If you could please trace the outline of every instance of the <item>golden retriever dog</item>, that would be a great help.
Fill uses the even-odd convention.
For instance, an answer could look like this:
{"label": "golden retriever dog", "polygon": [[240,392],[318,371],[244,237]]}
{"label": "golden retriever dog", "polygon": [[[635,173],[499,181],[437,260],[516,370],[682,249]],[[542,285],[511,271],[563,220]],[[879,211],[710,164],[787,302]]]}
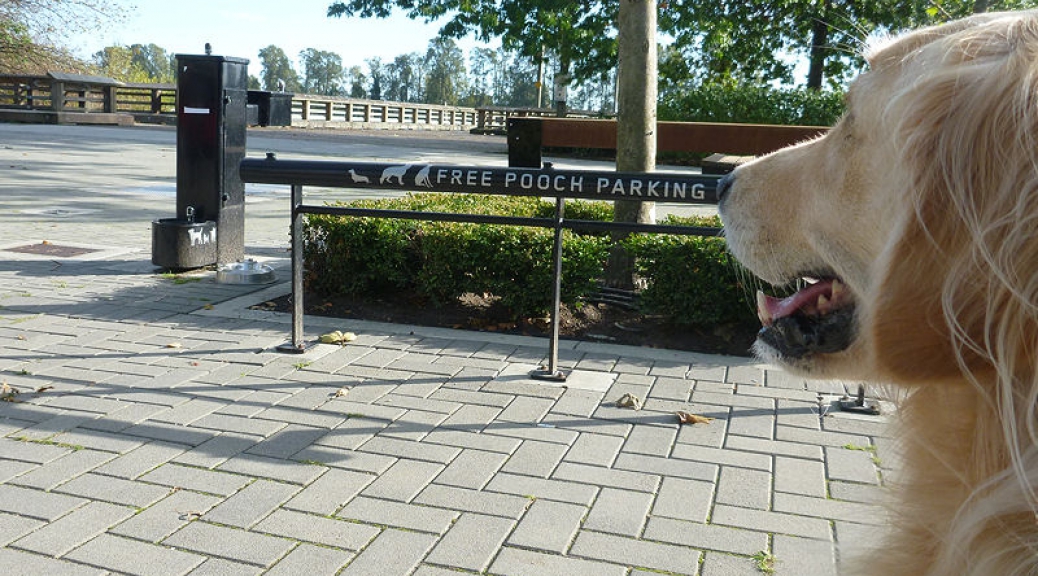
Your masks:
{"label": "golden retriever dog", "polygon": [[909,33],[870,51],[869,68],[848,90],[846,115],[826,136],[760,158],[739,168],[719,183],[718,197],[731,251],[748,269],[768,283],[782,285],[806,277],[806,286],[788,298],[757,297],[763,326],[754,349],[761,358],[803,375],[898,384],[897,435],[905,467],[893,481],[892,535],[856,569],[870,575],[994,576],[1038,574],[1038,201],[1038,12],[985,14]]}

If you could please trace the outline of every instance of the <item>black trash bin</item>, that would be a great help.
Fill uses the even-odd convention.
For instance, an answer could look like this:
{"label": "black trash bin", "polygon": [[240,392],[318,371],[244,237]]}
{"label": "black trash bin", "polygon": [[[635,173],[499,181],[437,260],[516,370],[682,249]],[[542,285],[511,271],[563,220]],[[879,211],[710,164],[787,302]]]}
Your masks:
{"label": "black trash bin", "polygon": [[293,94],[280,92],[274,92],[259,90],[248,90],[248,104],[256,106],[258,110],[258,126],[291,126],[291,102]]}

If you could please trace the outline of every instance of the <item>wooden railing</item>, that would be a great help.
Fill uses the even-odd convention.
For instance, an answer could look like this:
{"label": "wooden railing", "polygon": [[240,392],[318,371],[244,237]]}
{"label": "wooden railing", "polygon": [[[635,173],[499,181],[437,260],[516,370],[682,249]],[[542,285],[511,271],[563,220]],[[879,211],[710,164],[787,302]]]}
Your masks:
{"label": "wooden railing", "polygon": [[339,127],[362,128],[368,127],[388,129],[397,128],[455,130],[467,130],[476,126],[477,110],[472,108],[418,103],[408,103],[302,94],[293,96],[292,107],[293,126],[318,127]]}
{"label": "wooden railing", "polygon": [[[491,107],[481,107],[476,109],[477,117],[476,126],[472,131],[485,134],[503,134],[507,132],[509,118],[526,117],[555,117],[557,113],[556,109],[542,108]],[[566,110],[567,118],[605,118],[610,116],[599,112],[580,110]]]}

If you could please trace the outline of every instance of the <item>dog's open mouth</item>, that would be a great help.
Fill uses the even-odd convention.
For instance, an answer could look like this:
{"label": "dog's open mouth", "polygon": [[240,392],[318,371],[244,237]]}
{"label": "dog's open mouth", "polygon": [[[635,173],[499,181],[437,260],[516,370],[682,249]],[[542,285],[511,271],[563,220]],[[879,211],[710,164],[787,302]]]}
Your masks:
{"label": "dog's open mouth", "polygon": [[804,277],[804,287],[784,299],[768,296],[761,292],[757,293],[758,315],[763,326],[758,335],[758,340],[788,358],[800,358],[813,354],[838,352],[847,348],[855,338],[855,305],[853,295],[842,281],[834,277]]}

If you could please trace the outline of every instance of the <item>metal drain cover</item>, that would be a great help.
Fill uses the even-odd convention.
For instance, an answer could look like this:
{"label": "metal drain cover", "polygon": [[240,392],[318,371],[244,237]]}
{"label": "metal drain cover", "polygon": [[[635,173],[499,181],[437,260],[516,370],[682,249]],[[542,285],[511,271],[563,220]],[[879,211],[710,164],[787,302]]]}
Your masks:
{"label": "metal drain cover", "polygon": [[222,266],[217,270],[216,279],[217,283],[234,284],[266,284],[276,281],[276,277],[273,270],[270,266],[258,262],[252,259],[246,259],[246,260]]}
{"label": "metal drain cover", "polygon": [[62,258],[69,258],[100,251],[99,249],[57,245],[46,242],[43,243],[7,248],[3,251],[48,256]]}

